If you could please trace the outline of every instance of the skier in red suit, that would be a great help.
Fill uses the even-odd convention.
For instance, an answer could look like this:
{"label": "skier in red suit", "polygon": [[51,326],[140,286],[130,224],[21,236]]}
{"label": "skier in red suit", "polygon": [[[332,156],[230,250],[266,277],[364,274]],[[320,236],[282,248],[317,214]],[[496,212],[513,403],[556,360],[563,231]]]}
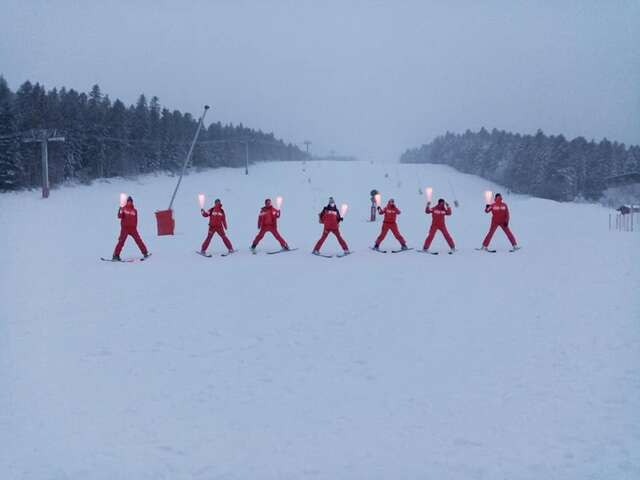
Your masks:
{"label": "skier in red suit", "polygon": [[120,254],[128,236],[131,236],[134,240],[145,258],[149,256],[149,253],[137,230],[137,211],[134,207],[133,198],[129,196],[124,207],[119,208],[117,217],[121,220],[121,229],[117,244],[113,254],[112,260],[117,261],[121,261]]}
{"label": "skier in red suit", "polygon": [[345,253],[350,253],[347,244],[340,234],[339,228],[339,224],[343,219],[335,204],[334,199],[330,196],[328,205],[324,207],[319,216],[320,223],[322,223],[324,227],[321,237],[316,244],[312,253],[318,254],[324,242],[330,233],[332,233],[336,236],[337,240]]}
{"label": "skier in red suit", "polygon": [[455,245],[453,240],[449,233],[445,224],[445,216],[450,216],[452,213],[450,206],[446,203],[444,199],[439,199],[435,207],[431,208],[431,202],[428,202],[424,213],[432,215],[432,221],[431,226],[423,247],[423,250],[428,251],[437,231],[441,232],[453,253],[455,250]]}
{"label": "skier in red suit", "polygon": [[274,236],[284,250],[290,250],[286,242],[280,235],[277,229],[277,220],[280,216],[280,211],[273,207],[270,199],[265,199],[265,206],[261,208],[258,219],[258,226],[259,232],[255,238],[251,246],[251,251],[253,252],[266,233],[269,232]]}
{"label": "skier in red suit", "polygon": [[233,253],[233,247],[225,232],[227,228],[226,217],[220,199],[216,199],[212,208],[206,211],[201,208],[201,213],[203,217],[209,217],[209,227],[208,234],[201,247],[201,253],[205,255],[207,250],[214,234],[217,233],[221,238],[229,252],[229,253]]}
{"label": "skier in red suit", "polygon": [[503,202],[501,194],[497,193],[494,198],[494,204],[486,204],[485,211],[487,213],[492,213],[492,218],[490,228],[482,244],[482,250],[487,250],[493,235],[498,227],[502,228],[512,245],[514,250],[520,249],[519,248],[515,237],[509,228],[509,211],[506,203]]}
{"label": "skier in red suit", "polygon": [[397,216],[401,214],[401,211],[396,207],[393,199],[390,199],[385,208],[378,207],[377,209],[379,214],[384,216],[381,233],[375,241],[374,250],[378,250],[381,243],[390,229],[396,239],[400,242],[402,251],[407,249],[405,238],[403,238],[398,229],[396,221]]}

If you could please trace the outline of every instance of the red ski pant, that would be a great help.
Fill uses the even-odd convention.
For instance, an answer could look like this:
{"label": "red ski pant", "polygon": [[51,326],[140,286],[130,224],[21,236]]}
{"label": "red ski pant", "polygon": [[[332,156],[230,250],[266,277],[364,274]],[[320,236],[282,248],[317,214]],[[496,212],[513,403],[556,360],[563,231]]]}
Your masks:
{"label": "red ski pant", "polygon": [[348,250],[347,244],[341,235],[339,229],[329,229],[325,228],[322,233],[321,237],[316,244],[313,251],[319,251],[325,241],[330,233],[333,233],[336,237],[336,238],[343,250]]}
{"label": "red ski pant", "polygon": [[209,227],[208,234],[202,245],[201,250],[206,251],[209,246],[213,236],[216,232],[220,236],[224,244],[228,250],[233,250],[232,244],[226,235],[224,228],[221,226],[217,227]]}
{"label": "red ski pant", "polygon": [[252,244],[252,248],[255,248],[262,239],[267,232],[270,232],[280,244],[284,248],[288,247],[286,241],[281,237],[276,228],[268,226],[270,227],[265,227],[261,228],[259,232],[255,238]]}
{"label": "red ski pant", "polygon": [[483,242],[483,247],[488,247],[493,236],[497,228],[501,227],[511,243],[514,247],[517,243],[515,237],[506,224],[497,224],[491,223],[490,229]]}
{"label": "red ski pant", "polygon": [[401,245],[406,245],[406,241],[402,236],[399,231],[396,223],[383,223],[382,230],[375,243],[375,246],[379,246],[386,236],[390,229],[395,238],[399,241]]}
{"label": "red ski pant", "polygon": [[434,226],[432,225],[429,231],[428,235],[426,239],[423,247],[426,251],[430,246],[438,230],[441,232],[450,248],[453,249],[455,248],[455,244],[446,227],[447,226]]}
{"label": "red ski pant", "polygon": [[148,252],[147,248],[141,238],[136,228],[121,228],[121,229],[117,244],[114,251],[114,256],[119,256],[122,250],[126,240],[128,236],[132,237],[143,255],[146,255]]}

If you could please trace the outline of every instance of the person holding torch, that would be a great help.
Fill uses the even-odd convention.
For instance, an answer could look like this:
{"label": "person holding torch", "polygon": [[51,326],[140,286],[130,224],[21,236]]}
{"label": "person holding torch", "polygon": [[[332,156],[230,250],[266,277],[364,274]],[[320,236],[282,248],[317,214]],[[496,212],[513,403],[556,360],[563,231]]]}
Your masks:
{"label": "person holding torch", "polygon": [[390,199],[385,208],[381,208],[378,204],[377,210],[379,214],[384,216],[381,233],[376,240],[373,249],[375,250],[379,250],[379,246],[386,236],[390,229],[392,233],[401,245],[401,250],[407,250],[406,241],[399,232],[396,220],[397,216],[401,214],[401,211],[395,205],[394,199]]}
{"label": "person holding torch", "polygon": [[424,251],[428,252],[437,231],[440,231],[444,237],[450,248],[450,253],[455,252],[455,245],[453,240],[449,233],[445,224],[445,216],[450,216],[452,211],[448,203],[442,198],[438,199],[437,205],[431,209],[431,201],[430,197],[426,205],[425,214],[432,214],[432,221],[431,226],[423,247]]}
{"label": "person holding torch", "polygon": [[207,256],[206,252],[213,236],[216,232],[221,238],[224,244],[228,250],[229,254],[233,253],[233,247],[225,232],[227,228],[226,215],[222,207],[220,199],[216,199],[213,207],[208,210],[201,209],[201,213],[204,218],[209,217],[209,226],[208,233],[201,247],[201,254]]}
{"label": "person holding torch", "polygon": [[261,208],[258,219],[258,227],[259,231],[250,248],[254,253],[257,246],[267,232],[272,234],[280,244],[283,250],[289,250],[289,248],[286,241],[282,238],[277,229],[277,220],[280,216],[281,213],[279,208],[283,199],[279,196],[277,199],[278,204],[278,208],[274,208],[270,199],[266,199],[264,207]]}
{"label": "person holding torch", "polygon": [[488,248],[493,235],[498,227],[502,228],[507,237],[512,245],[514,251],[519,249],[517,242],[515,237],[509,228],[509,220],[510,216],[507,204],[502,201],[502,197],[500,193],[496,193],[493,203],[489,203],[491,199],[491,192],[487,191],[485,194],[485,200],[487,203],[485,207],[485,213],[491,213],[492,217],[489,231],[486,236],[482,244],[481,250],[490,251]]}
{"label": "person holding torch", "polygon": [[[312,253],[318,255],[321,248],[324,242],[330,233],[333,233],[343,250],[345,254],[349,254],[348,245],[342,237],[339,230],[339,223],[343,221],[343,217],[336,205],[333,197],[330,197],[328,203],[319,214],[319,221],[324,226],[322,235],[315,246]],[[343,213],[346,212],[347,205],[343,203]]]}
{"label": "person holding torch", "polygon": [[120,254],[124,246],[126,240],[129,235],[133,238],[145,259],[150,255],[147,248],[141,238],[137,230],[137,211],[134,206],[133,199],[130,195],[125,200],[121,194],[121,200],[117,218],[120,218],[121,228],[117,244],[114,251],[112,258],[113,261],[121,261]]}

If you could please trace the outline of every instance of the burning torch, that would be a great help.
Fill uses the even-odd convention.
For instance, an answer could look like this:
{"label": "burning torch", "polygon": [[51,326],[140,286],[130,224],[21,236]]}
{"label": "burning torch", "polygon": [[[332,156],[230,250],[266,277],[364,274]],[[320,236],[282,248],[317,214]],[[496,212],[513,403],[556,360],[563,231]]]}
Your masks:
{"label": "burning torch", "polygon": [[425,189],[425,194],[427,202],[427,203],[431,203],[432,199],[433,189],[432,187],[428,187],[426,188]]}
{"label": "burning torch", "polygon": [[340,208],[340,216],[344,218],[348,210],[348,205],[343,203]]}

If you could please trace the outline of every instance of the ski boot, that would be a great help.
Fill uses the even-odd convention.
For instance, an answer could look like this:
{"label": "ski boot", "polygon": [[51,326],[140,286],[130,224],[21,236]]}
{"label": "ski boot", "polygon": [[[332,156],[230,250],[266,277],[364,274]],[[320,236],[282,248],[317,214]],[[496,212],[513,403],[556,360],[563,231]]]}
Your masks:
{"label": "ski boot", "polygon": [[112,257],[112,261],[118,261],[118,262],[122,261],[119,255],[115,255],[115,253]]}

